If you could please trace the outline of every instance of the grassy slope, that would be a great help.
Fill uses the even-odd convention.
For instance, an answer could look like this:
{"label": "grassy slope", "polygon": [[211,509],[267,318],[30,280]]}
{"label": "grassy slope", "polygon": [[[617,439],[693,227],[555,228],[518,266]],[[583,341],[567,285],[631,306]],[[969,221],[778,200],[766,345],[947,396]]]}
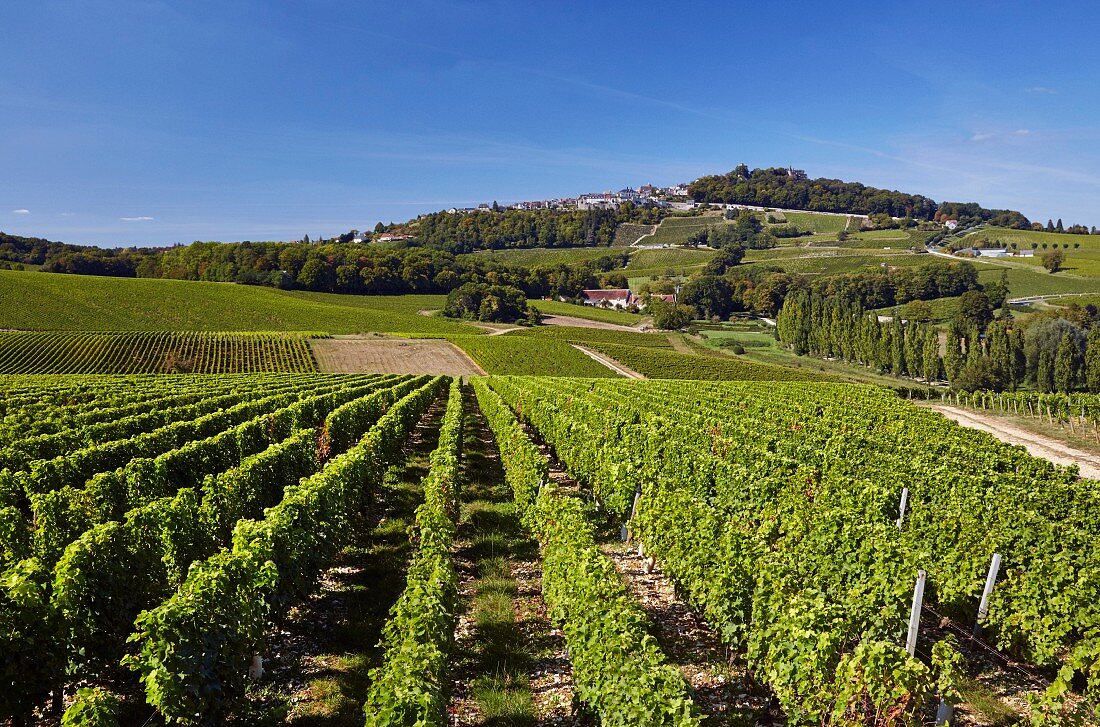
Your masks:
{"label": "grassy slope", "polygon": [[0,328],[55,330],[102,330],[289,331],[325,331],[330,333],[377,332],[428,334],[478,334],[480,329],[461,323],[417,314],[420,308],[441,308],[444,296],[358,296],[278,291],[271,288],[230,284],[151,279],[134,279],[0,271],[0,299],[10,302],[0,310]]}
{"label": "grassy slope", "polygon": [[979,272],[979,281],[984,284],[999,279],[1003,270],[1008,270],[1009,288],[1009,297],[1014,298],[1026,296],[1067,293],[1100,293],[1100,280],[1075,277],[1069,277],[1062,273],[1052,275],[1044,270],[1014,265],[1010,266],[994,263],[985,263],[973,261]]}
{"label": "grassy slope", "polygon": [[[971,233],[963,238],[968,244],[983,239],[995,245],[1008,247],[1015,242],[1020,250],[1031,250],[1033,244],[1038,245],[1035,256],[1030,258],[1020,257],[1007,259],[1006,262],[1021,266],[1030,266],[1043,273],[1041,254],[1057,246],[1065,255],[1062,275],[1100,278],[1100,235],[1073,235],[1032,231],[1012,230],[1001,228],[990,227]],[[1048,249],[1043,248],[1044,244],[1048,245]]]}
{"label": "grassy slope", "polygon": [[798,356],[776,342],[770,329],[754,327],[743,330],[705,330],[700,333],[703,344],[724,355],[735,356],[728,346],[720,345],[724,342],[735,341],[745,346],[745,353],[735,357],[741,360],[797,369],[810,375],[819,375],[837,380],[855,383],[876,384],[890,387],[912,383],[907,380],[875,373],[864,367],[806,356]]}

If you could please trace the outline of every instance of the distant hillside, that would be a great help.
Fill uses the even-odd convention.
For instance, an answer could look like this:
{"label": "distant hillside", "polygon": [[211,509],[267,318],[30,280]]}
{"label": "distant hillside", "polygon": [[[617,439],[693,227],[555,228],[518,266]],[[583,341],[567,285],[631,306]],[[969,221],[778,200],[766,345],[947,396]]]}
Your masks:
{"label": "distant hillside", "polygon": [[987,209],[975,203],[944,202],[939,204],[925,196],[866,186],[860,183],[825,178],[809,179],[803,171],[783,168],[750,169],[745,165],[740,165],[727,174],[700,177],[689,185],[689,193],[696,202],[737,204],[828,212],[871,215],[884,213],[894,217],[909,217],[920,220],[957,219],[962,223],[983,222],[1008,228],[1027,229],[1031,224],[1024,215],[1016,211]]}
{"label": "distant hillside", "polygon": [[425,295],[393,296],[354,296],[278,290],[256,286],[216,284],[176,280],[112,278],[0,271],[0,299],[6,302],[0,309],[0,329],[93,331],[322,331],[330,333],[385,332],[431,335],[480,333],[479,328],[440,317],[420,315],[418,310],[442,308],[446,296]]}

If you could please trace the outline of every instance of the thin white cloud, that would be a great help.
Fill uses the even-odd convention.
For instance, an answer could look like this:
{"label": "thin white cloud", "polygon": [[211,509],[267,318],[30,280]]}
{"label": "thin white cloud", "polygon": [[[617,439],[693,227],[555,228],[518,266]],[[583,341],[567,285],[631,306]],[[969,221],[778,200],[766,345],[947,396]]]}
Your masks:
{"label": "thin white cloud", "polygon": [[995,133],[993,132],[981,132],[975,133],[970,137],[970,141],[975,142],[980,142],[995,139],[1008,139],[1014,137],[1021,137],[1030,135],[1032,133],[1030,129],[1024,128],[1020,128],[1010,132]]}
{"label": "thin white cloud", "polygon": [[136,216],[134,217],[121,217],[120,220],[129,222],[142,221],[151,221],[155,218],[151,216]]}
{"label": "thin white cloud", "polygon": [[69,212],[63,212],[58,214],[60,215],[58,216],[65,217],[70,217],[75,215],[75,213]]}
{"label": "thin white cloud", "polygon": [[1025,89],[1025,92],[1030,93],[1053,95],[1058,92],[1056,90],[1048,87],[1040,86],[1033,86]]}
{"label": "thin white cloud", "polygon": [[21,208],[13,210],[12,211],[13,214],[22,215],[26,215],[30,214],[30,210],[25,208]]}

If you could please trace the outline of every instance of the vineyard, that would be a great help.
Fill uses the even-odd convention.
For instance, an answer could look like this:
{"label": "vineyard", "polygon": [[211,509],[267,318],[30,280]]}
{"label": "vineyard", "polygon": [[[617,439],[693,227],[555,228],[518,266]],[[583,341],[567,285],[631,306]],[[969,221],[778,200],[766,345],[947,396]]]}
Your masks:
{"label": "vineyard", "polygon": [[86,374],[203,373],[313,372],[317,369],[306,339],[324,334],[208,333],[129,332],[121,333],[83,332],[0,332],[0,374]]}
{"label": "vineyard", "polygon": [[[1100,692],[1100,563],[1096,550],[1100,497],[1095,483],[872,387],[824,383],[481,377],[466,386],[445,377],[257,373],[179,376],[4,376],[0,381],[0,711],[16,725],[245,724],[280,720],[271,704],[300,657],[284,644],[299,608],[317,608],[343,554],[386,523],[397,476],[416,481],[396,582],[371,582],[383,610],[378,649],[365,652],[350,715],[326,724],[411,725],[492,724],[498,715],[526,710],[528,724],[575,711],[592,723],[610,725],[776,724],[915,725],[956,712],[964,724],[984,724],[968,700],[983,673],[976,653],[1027,671],[1030,686],[1015,715],[1037,725],[1095,720]],[[701,668],[684,668],[675,645],[652,635],[666,613],[637,596],[638,573],[624,571],[614,549],[625,538],[672,587],[669,597],[697,619],[723,652],[712,665],[722,677],[701,686]],[[1044,407],[1048,416],[1094,417],[1094,401],[1020,398],[997,405]],[[530,574],[507,564],[523,538],[535,541]],[[483,499],[493,466],[508,502],[504,510]],[[550,674],[559,693],[553,705],[534,686]],[[519,593],[512,576],[535,583],[534,596]],[[425,453],[418,469],[409,469],[414,450]]]}

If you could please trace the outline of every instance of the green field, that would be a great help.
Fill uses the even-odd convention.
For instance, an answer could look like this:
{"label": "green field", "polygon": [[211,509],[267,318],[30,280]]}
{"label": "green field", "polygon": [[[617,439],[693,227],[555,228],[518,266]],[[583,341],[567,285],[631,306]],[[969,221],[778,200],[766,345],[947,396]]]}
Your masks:
{"label": "green field", "polygon": [[622,250],[613,250],[607,247],[576,247],[572,248],[529,248],[485,251],[456,256],[460,260],[469,260],[490,261],[514,266],[531,267],[541,265],[552,265],[584,262],[620,252]]}
{"label": "green field", "polygon": [[1043,243],[1061,246],[1067,244],[1071,247],[1067,252],[1072,253],[1074,243],[1080,244],[1082,249],[1100,250],[1100,235],[1076,235],[1039,231],[1010,229],[990,226],[979,229],[965,235],[962,239],[969,244],[982,239],[989,241],[991,247],[1003,246],[1008,247],[1015,242],[1019,249],[1031,249],[1032,243],[1037,243],[1041,252]]}
{"label": "green field", "polygon": [[1010,250],[1013,243],[1020,250],[1035,250],[1035,257],[1014,257],[1003,259],[1004,264],[1026,266],[1042,269],[1041,254],[1054,249],[1060,250],[1065,257],[1061,272],[1073,276],[1100,278],[1100,235],[1076,235],[987,227],[965,235],[962,240],[969,245],[984,242],[986,247],[1004,247]]}
{"label": "green field", "polygon": [[1100,281],[1074,277],[1068,277],[1062,273],[1052,275],[1044,270],[1035,270],[1025,267],[1000,265],[996,263],[986,263],[973,261],[979,272],[979,282],[984,284],[998,280],[1005,269],[1008,273],[1010,298],[1068,293],[1100,293]]}
{"label": "green field", "polygon": [[421,334],[479,334],[476,327],[442,318],[419,315],[417,310],[443,308],[445,296],[362,296],[282,291],[270,288],[232,284],[153,279],[141,279],[0,271],[0,298],[8,303],[0,311],[0,328],[36,330],[115,331],[318,331],[333,333],[378,332]]}
{"label": "green field", "polygon": [[907,246],[910,242],[912,238],[909,231],[898,229],[880,229],[878,230],[865,230],[853,234],[854,238],[870,241],[880,241],[884,247],[892,244]]}

